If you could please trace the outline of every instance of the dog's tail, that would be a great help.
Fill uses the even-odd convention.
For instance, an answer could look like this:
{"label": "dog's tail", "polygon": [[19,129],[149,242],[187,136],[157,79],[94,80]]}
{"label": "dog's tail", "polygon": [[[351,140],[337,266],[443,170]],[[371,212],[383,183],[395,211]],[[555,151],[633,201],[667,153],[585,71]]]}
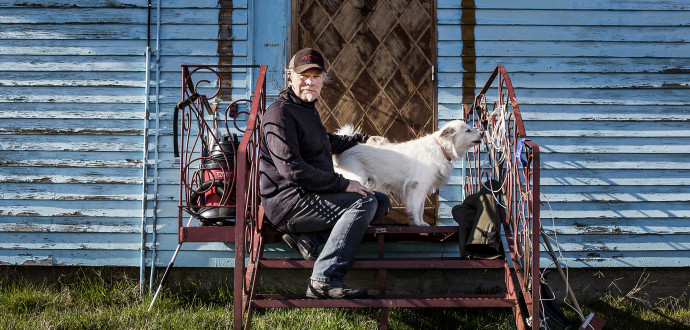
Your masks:
{"label": "dog's tail", "polygon": [[349,124],[346,124],[342,126],[342,127],[335,131],[335,134],[340,135],[345,135],[349,136],[362,133],[361,132],[361,128],[360,127],[356,127],[356,129],[353,125]]}

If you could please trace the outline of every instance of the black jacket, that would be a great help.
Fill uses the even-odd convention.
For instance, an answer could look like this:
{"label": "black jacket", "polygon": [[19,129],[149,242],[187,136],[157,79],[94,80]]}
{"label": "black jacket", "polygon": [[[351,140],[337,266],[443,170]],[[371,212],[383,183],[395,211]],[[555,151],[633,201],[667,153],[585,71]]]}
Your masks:
{"label": "black jacket", "polygon": [[341,152],[367,139],[368,135],[344,136],[328,133],[323,125],[313,102],[305,102],[299,99],[289,87],[266,111],[262,118],[261,128],[260,169],[260,197],[267,217],[271,223],[278,224],[289,210],[293,208],[299,198],[308,192],[317,193],[322,192],[344,192],[350,181],[333,171],[332,154]]}

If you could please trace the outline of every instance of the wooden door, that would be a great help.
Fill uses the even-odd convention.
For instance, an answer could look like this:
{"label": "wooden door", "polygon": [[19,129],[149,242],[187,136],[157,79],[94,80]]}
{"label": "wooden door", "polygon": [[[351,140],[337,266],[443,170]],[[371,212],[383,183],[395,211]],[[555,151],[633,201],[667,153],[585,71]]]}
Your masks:
{"label": "wooden door", "polygon": [[[360,126],[363,131],[371,135],[382,135],[393,141],[404,141],[416,138],[434,131],[437,126],[435,73],[436,45],[435,1],[429,0],[293,0],[292,54],[303,47],[313,47],[322,53],[326,59],[329,71],[317,108],[327,129],[331,131],[345,124]],[[437,194],[426,201],[424,219],[430,223],[437,223]],[[396,205],[395,210],[383,223],[408,223],[408,217],[401,205]]]}

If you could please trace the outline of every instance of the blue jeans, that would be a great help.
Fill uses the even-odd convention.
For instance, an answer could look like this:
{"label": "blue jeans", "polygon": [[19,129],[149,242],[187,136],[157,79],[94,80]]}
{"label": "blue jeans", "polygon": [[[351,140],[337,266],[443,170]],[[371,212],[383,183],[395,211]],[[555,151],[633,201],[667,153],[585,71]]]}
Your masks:
{"label": "blue jeans", "polygon": [[325,241],[325,245],[314,265],[311,279],[331,283],[343,283],[343,278],[352,265],[357,251],[365,232],[372,220],[386,215],[391,209],[390,199],[384,194],[376,191],[374,195],[369,194],[365,197],[356,193],[345,192],[341,193],[324,193],[320,194],[310,193],[303,196],[278,226],[278,229],[284,232],[294,234],[309,234],[312,240],[321,244]]}

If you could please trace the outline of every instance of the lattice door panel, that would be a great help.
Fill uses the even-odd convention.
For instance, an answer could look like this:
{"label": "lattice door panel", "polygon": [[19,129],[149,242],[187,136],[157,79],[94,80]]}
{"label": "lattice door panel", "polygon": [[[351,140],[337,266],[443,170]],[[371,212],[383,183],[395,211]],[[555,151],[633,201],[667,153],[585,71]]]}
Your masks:
{"label": "lattice door panel", "polygon": [[[382,135],[393,141],[406,141],[434,131],[437,126],[434,72],[436,57],[436,34],[434,1],[428,0],[293,0],[293,52],[305,47],[313,47],[320,51],[328,61],[329,72],[317,108],[327,129],[331,131],[345,124],[351,124],[362,127],[363,131],[371,135]],[[435,193],[425,204],[425,221],[436,224],[437,198]],[[408,223],[407,217],[400,205],[384,222],[389,223]]]}

